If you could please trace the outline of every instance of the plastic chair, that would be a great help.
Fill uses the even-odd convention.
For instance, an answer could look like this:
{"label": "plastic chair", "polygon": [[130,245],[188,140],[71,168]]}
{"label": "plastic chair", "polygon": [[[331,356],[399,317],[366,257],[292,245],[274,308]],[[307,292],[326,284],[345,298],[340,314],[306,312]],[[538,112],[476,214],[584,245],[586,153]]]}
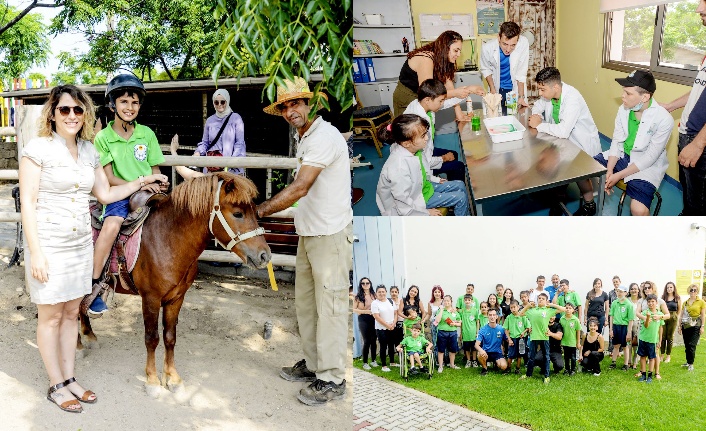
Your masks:
{"label": "plastic chair", "polygon": [[[621,217],[624,202],[627,195],[626,192],[626,185],[624,181],[620,180],[616,185],[622,192],[619,202],[618,206],[617,215]],[[657,199],[657,203],[655,207],[654,211],[652,215],[657,216],[661,208],[662,202],[662,198],[659,192],[655,190],[655,196]]]}

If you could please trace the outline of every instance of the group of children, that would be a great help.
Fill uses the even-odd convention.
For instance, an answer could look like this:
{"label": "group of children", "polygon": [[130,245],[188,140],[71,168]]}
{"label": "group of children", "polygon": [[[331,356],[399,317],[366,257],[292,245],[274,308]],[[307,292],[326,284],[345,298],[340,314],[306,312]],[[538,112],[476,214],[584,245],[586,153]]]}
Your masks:
{"label": "group of children", "polygon": [[[487,375],[489,362],[505,373],[520,374],[521,362],[525,361],[526,371],[519,379],[531,378],[535,366],[539,366],[545,383],[550,382],[550,364],[554,365],[555,373],[564,368],[564,374],[571,376],[577,372],[577,362],[583,370],[599,377],[606,347],[598,319],[594,317],[587,318],[587,332],[582,332],[582,324],[578,316],[580,302],[575,292],[570,290],[568,280],[562,279],[555,294],[543,290],[532,296],[530,291],[521,291],[519,302],[513,298],[509,303],[509,314],[502,316],[501,308],[484,301],[480,303],[473,294],[473,284],[467,286],[465,295],[459,298],[455,308],[450,295],[444,295],[442,305],[431,315],[430,342],[424,337],[421,319],[414,309],[406,310],[404,323],[405,337],[396,348],[400,353],[405,349],[412,373],[418,372],[422,365],[420,357],[425,351],[429,355],[435,349],[438,359],[438,373],[443,373],[445,361],[449,368],[456,369],[455,357],[459,349],[459,338],[465,355],[466,368],[481,367],[481,375]],[[665,316],[659,309],[657,296],[651,293],[646,296],[647,308],[636,313],[634,304],[627,298],[627,287],[619,286],[616,290],[617,296],[610,306],[610,334],[613,346],[611,368],[615,368],[620,349],[624,349],[625,364],[622,369],[626,372],[629,368],[632,333],[637,333],[640,368],[639,381],[652,382],[661,326],[665,324]],[[637,318],[641,322],[638,327],[633,327]]]}

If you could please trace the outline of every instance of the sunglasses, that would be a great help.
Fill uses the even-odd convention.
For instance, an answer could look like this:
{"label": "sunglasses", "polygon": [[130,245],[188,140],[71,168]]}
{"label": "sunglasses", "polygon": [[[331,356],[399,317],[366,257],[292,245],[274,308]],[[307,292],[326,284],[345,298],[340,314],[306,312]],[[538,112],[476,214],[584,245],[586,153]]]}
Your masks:
{"label": "sunglasses", "polygon": [[72,106],[74,107],[66,106],[58,106],[56,109],[59,111],[62,116],[68,116],[72,110],[76,116],[80,116],[84,114],[84,110],[82,107],[78,106]]}
{"label": "sunglasses", "polygon": [[699,290],[695,289],[691,289],[689,290],[690,294],[692,292],[696,292]]}
{"label": "sunglasses", "polygon": [[370,283],[368,282],[362,282],[361,285],[370,285]]}
{"label": "sunglasses", "polygon": [[226,105],[226,101],[224,100],[216,100],[213,102],[215,106],[224,105]]}

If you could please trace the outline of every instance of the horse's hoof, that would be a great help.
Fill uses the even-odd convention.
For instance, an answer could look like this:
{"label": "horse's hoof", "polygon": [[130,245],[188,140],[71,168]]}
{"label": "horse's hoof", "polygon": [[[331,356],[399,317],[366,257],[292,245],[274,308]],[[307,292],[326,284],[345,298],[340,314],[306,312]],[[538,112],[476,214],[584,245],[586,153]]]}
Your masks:
{"label": "horse's hoof", "polygon": [[81,359],[88,355],[87,354],[86,349],[77,349],[75,353],[75,359]]}
{"label": "horse's hoof", "polygon": [[184,386],[183,382],[179,382],[181,383],[169,383],[168,382],[167,387],[171,392],[176,394],[181,392],[184,391]]}
{"label": "horse's hoof", "polygon": [[162,391],[162,387],[157,385],[145,385],[145,389],[147,393],[148,396],[155,399],[159,397]]}
{"label": "horse's hoof", "polygon": [[84,341],[84,347],[90,349],[94,350],[98,350],[100,347],[99,343],[98,343],[97,339],[86,339],[88,340]]}

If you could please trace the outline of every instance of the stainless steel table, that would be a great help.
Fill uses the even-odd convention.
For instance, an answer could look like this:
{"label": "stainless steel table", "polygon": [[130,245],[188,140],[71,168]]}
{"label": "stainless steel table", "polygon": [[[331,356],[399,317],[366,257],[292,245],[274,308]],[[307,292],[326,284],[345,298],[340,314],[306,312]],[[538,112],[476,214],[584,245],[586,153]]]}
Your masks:
{"label": "stainless steel table", "polygon": [[542,133],[526,125],[530,109],[525,107],[516,116],[527,129],[522,140],[494,144],[481,120],[481,133],[471,131],[470,122],[463,127],[460,136],[467,163],[471,185],[471,205],[477,215],[482,215],[482,205],[492,200],[530,193],[571,183],[584,179],[599,178],[598,189],[593,191],[597,198],[597,215],[602,214],[603,196],[606,168],[570,141]]}

